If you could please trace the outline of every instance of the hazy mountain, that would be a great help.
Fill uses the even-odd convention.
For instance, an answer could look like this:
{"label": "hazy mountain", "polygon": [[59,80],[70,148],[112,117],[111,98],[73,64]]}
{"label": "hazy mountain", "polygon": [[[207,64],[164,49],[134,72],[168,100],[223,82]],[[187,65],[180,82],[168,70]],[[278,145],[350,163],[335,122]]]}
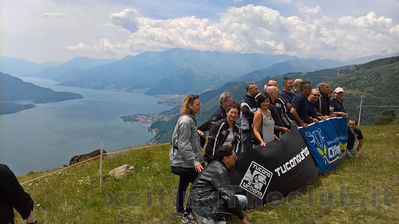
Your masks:
{"label": "hazy mountain", "polygon": [[[376,106],[399,105],[399,94],[397,91],[399,84],[399,57],[393,57],[376,60],[365,64],[357,65],[350,65],[304,73],[303,72],[293,73],[288,73],[282,76],[265,77],[268,75],[263,73],[264,79],[257,81],[258,86],[262,87],[268,79],[275,79],[278,83],[281,90],[283,77],[301,78],[311,82],[314,87],[322,81],[327,81],[332,88],[343,87],[345,91],[344,96],[344,105],[346,110],[351,118],[358,118],[358,107],[360,100],[360,95],[365,95],[363,104]],[[220,94],[225,91],[232,93],[234,99],[240,101],[245,94],[246,81],[241,81],[237,82],[231,82],[220,88],[201,94],[200,98],[203,105],[200,113],[197,117],[197,122],[198,126],[209,119],[219,106],[218,98]],[[158,132],[154,138],[157,142],[166,142],[170,141],[171,135],[178,116],[177,114],[176,117],[168,121],[158,121],[153,123],[151,128],[156,128]],[[362,124],[371,124],[385,110],[378,107],[372,107],[364,106],[362,114]]]}
{"label": "hazy mountain", "polygon": [[61,84],[94,88],[111,88],[132,90],[137,89],[146,89],[148,94],[163,94],[176,93],[201,92],[213,87],[231,80],[250,71],[267,67],[275,63],[290,59],[290,56],[281,56],[254,54],[248,54],[228,53],[204,51],[177,49],[173,49],[161,52],[147,52],[134,56],[128,56],[122,59],[107,65],[92,68],[87,71],[78,74],[76,79],[66,81]]}
{"label": "hazy mountain", "polygon": [[10,104],[5,104],[6,102],[10,102],[24,100],[28,100],[34,103],[45,103],[61,101],[66,100],[84,98],[79,94],[67,92],[57,92],[50,89],[37,86],[31,83],[25,82],[18,78],[8,75],[4,73],[0,73],[0,79],[1,83],[0,90],[0,101],[2,104],[2,111],[19,111],[21,108],[24,109],[32,108],[32,105]]}
{"label": "hazy mountain", "polygon": [[65,63],[55,66],[46,68],[32,75],[36,77],[53,79],[59,81],[64,81],[72,79],[78,78],[79,74],[80,74],[91,68],[100,66],[108,64],[112,62],[116,61],[116,59],[95,59],[84,57],[78,57],[70,60]]}
{"label": "hazy mountain", "polygon": [[24,59],[9,57],[0,57],[0,72],[3,72],[8,74],[12,74],[20,76],[23,76],[33,74],[38,72],[48,66],[52,66],[49,64],[38,64]]}
{"label": "hazy mountain", "polygon": [[2,114],[6,114],[15,113],[19,111],[27,109],[33,108],[37,105],[31,104],[22,104],[11,102],[0,102],[0,115]]}
{"label": "hazy mountain", "polygon": [[321,69],[337,67],[346,64],[343,62],[329,60],[307,59],[293,59],[295,60],[290,60],[274,64],[269,67],[265,69],[254,71],[239,77],[235,81],[259,80],[266,77],[282,75],[291,72],[304,72],[315,71]]}

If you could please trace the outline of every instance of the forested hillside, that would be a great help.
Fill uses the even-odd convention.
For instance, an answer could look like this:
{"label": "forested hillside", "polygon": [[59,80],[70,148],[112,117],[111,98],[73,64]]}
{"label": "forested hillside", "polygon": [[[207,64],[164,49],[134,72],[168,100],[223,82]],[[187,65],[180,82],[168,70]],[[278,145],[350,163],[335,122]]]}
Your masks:
{"label": "forested hillside", "polygon": [[[369,107],[367,105],[385,106],[394,105],[399,105],[399,94],[397,91],[399,84],[399,75],[397,67],[399,63],[399,57],[391,57],[373,61],[365,64],[357,65],[348,65],[330,69],[326,69],[305,73],[288,73],[282,76],[278,76],[270,77],[264,74],[264,79],[257,81],[260,91],[268,79],[276,79],[281,90],[283,86],[282,82],[284,77],[301,78],[311,82],[315,88],[319,82],[327,81],[332,88],[343,87],[345,91],[344,98],[344,105],[351,118],[358,118],[358,108],[360,101],[360,96],[365,95],[364,102],[365,106],[363,109],[362,120],[362,124],[373,124],[377,117],[379,117],[385,108]],[[242,81],[241,82],[229,83],[219,89],[204,93],[200,97],[203,106],[200,115],[197,116],[198,126],[207,120],[219,106],[218,95],[224,91],[228,91],[232,94],[234,99],[240,101],[245,94],[245,90],[246,82]],[[155,137],[155,141],[162,142],[169,142],[178,116],[177,114],[176,117],[166,122],[162,121],[154,122],[151,128],[157,129],[157,133]],[[173,112],[178,113],[177,108]]]}

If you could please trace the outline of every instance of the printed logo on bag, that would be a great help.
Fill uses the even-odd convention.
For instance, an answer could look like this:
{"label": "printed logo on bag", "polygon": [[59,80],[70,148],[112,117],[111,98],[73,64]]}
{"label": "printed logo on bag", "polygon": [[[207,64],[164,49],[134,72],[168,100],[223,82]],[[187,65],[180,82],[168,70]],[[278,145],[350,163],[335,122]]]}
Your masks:
{"label": "printed logo on bag", "polygon": [[264,199],[263,198],[271,181],[273,174],[273,173],[257,163],[253,161],[252,161],[245,174],[239,186],[243,189],[249,192],[260,199]]}

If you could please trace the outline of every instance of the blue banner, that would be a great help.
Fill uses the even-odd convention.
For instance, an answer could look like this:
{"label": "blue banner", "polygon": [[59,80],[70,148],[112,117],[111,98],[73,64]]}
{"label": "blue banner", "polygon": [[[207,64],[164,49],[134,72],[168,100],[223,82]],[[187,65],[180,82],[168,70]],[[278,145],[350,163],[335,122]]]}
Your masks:
{"label": "blue banner", "polygon": [[302,126],[300,129],[314,158],[316,162],[318,167],[319,173],[324,173],[335,168],[340,160],[341,153],[345,151],[348,137],[348,133],[347,118],[331,118],[324,121],[317,123],[312,124],[305,130]]}

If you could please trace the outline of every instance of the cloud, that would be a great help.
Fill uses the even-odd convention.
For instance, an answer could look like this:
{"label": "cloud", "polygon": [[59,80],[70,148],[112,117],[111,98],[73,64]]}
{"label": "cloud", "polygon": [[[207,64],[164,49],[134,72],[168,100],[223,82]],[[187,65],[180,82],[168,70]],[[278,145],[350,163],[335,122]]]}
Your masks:
{"label": "cloud", "polygon": [[45,12],[40,15],[43,17],[61,17],[65,16],[65,14],[60,12]]}
{"label": "cloud", "polygon": [[287,54],[302,57],[313,57],[337,59],[345,59],[384,52],[394,53],[399,51],[399,46],[396,42],[399,38],[399,25],[394,25],[391,19],[382,16],[378,17],[375,13],[371,12],[364,16],[358,17],[343,17],[336,19],[324,15],[320,6],[310,8],[303,5],[299,10],[299,16],[284,17],[276,10],[263,6],[248,5],[243,7],[232,7],[223,13],[216,22],[205,18],[197,18],[193,16],[162,20],[156,20],[145,17],[137,17],[138,13],[135,9],[126,9],[119,13],[112,14],[111,19],[114,24],[117,24],[132,32],[128,41],[120,45],[122,49],[132,52],[140,52],[150,50],[162,50],[170,48],[189,48],[193,49],[249,53]]}
{"label": "cloud", "polygon": [[83,43],[65,48],[71,50],[81,50],[97,52],[103,52],[109,55],[125,56],[131,54],[136,54],[147,51],[158,51],[173,48],[180,48],[215,51],[247,53],[278,54],[292,55],[300,57],[325,58],[343,60],[371,55],[399,52],[399,46],[396,42],[399,38],[399,25],[393,23],[392,19],[382,16],[378,16],[373,12],[357,17],[348,16],[333,18],[324,15],[321,6],[309,7],[302,5],[298,5],[298,16],[282,16],[279,11],[263,6],[248,5],[241,7],[230,7],[216,19],[200,18],[189,16],[167,19],[154,19],[147,17],[139,16],[139,12],[133,8],[124,9],[109,16],[112,26],[106,25],[107,29],[113,29],[117,26],[130,33],[125,41],[103,37],[98,41],[89,46]]}
{"label": "cloud", "polygon": [[90,47],[85,44],[81,42],[77,44],[72,46],[65,47],[65,49],[70,50],[74,50],[72,51],[77,50],[83,50],[90,49],[88,48]]}
{"label": "cloud", "polygon": [[138,29],[138,21],[137,17],[139,14],[137,10],[133,8],[130,8],[126,9],[121,12],[112,14],[110,17],[111,22],[116,25],[120,26],[131,32],[136,32]]}

